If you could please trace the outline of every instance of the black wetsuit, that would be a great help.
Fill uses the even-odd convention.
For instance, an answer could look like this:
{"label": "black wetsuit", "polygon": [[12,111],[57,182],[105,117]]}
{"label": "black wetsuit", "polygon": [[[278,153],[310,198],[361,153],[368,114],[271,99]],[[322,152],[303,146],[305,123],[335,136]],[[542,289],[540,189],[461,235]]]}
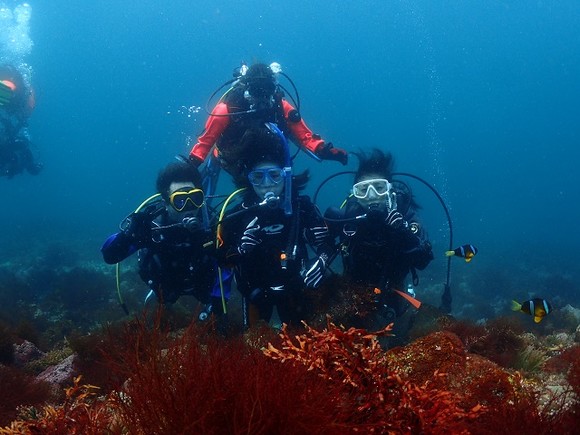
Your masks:
{"label": "black wetsuit", "polygon": [[331,223],[332,234],[338,238],[343,246],[342,252],[345,276],[355,283],[370,289],[377,288],[382,291],[380,298],[381,305],[385,305],[394,310],[398,317],[408,308],[408,302],[390,290],[394,289],[402,291],[407,290],[403,287],[406,276],[412,271],[415,276],[415,269],[423,270],[433,258],[432,250],[426,234],[413,211],[408,211],[404,217],[409,225],[399,229],[394,229],[385,222],[387,212],[374,211],[367,212],[351,197],[343,209],[329,209],[325,215],[334,219],[347,219],[365,215],[366,217],[342,223]]}
{"label": "black wetsuit", "polygon": [[192,232],[181,225],[168,225],[166,213],[147,219],[142,216],[137,228],[133,227],[131,231],[119,232],[109,237],[101,249],[105,261],[110,264],[118,263],[139,250],[139,273],[142,279],[163,303],[174,303],[181,295],[194,295],[201,303],[209,303],[212,297],[220,299],[220,291],[217,279],[217,262],[212,253],[214,244],[212,233],[201,229]]}
{"label": "black wetsuit", "polygon": [[[223,235],[224,245],[222,251],[228,264],[235,265],[238,288],[247,302],[256,307],[260,318],[269,321],[275,305],[281,322],[296,323],[302,319],[303,308],[302,291],[305,286],[301,273],[309,263],[309,258],[324,254],[328,255],[331,251],[328,229],[320,213],[307,196],[299,196],[293,200],[293,213],[288,217],[281,207],[256,206],[258,200],[252,192],[235,212],[245,208],[247,210],[223,221]],[[248,224],[257,216],[260,229],[258,235],[261,241],[250,253],[240,254],[239,248],[242,235]],[[309,254],[308,245],[314,252]]]}

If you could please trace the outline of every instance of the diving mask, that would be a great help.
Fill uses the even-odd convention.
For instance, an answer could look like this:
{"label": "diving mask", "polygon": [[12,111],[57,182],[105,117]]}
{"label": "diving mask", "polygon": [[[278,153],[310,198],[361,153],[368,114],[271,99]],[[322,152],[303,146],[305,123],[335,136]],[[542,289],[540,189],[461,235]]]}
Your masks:
{"label": "diving mask", "polygon": [[[196,208],[201,208],[204,204],[205,199],[203,190],[196,188],[186,191],[177,191],[173,193],[169,196],[169,201],[172,206],[176,211],[181,212],[187,209],[191,209],[192,206]],[[190,203],[190,206],[187,204]]]}
{"label": "diving mask", "polygon": [[361,181],[353,185],[353,195],[358,199],[367,199],[372,189],[376,197],[381,197],[389,194],[391,190],[391,184],[385,179],[372,179],[368,180]]}
{"label": "diving mask", "polygon": [[263,184],[267,180],[276,185],[282,182],[285,176],[284,168],[273,167],[269,168],[258,169],[251,171],[248,175],[248,179],[253,186],[259,186]]}

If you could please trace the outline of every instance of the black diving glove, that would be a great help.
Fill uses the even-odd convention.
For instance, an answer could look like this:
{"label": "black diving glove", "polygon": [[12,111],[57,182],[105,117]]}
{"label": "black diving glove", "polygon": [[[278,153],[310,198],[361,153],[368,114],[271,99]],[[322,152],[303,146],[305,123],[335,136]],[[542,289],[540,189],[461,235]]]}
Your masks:
{"label": "black diving glove", "polygon": [[316,151],[317,156],[324,160],[332,160],[340,162],[343,165],[347,165],[348,161],[348,154],[344,149],[334,147],[332,143],[322,143]]}
{"label": "black diving glove", "polygon": [[144,245],[152,238],[151,223],[151,216],[145,212],[138,212],[130,214],[121,224],[121,229],[122,233],[129,237],[139,244]]}
{"label": "black diving glove", "polygon": [[259,233],[261,229],[260,225],[257,222],[259,217],[255,217],[247,226],[242,236],[240,244],[238,248],[238,252],[243,255],[247,254],[253,251],[255,247],[262,243]]}
{"label": "black diving glove", "polygon": [[325,272],[326,268],[326,263],[328,260],[328,255],[322,254],[312,263],[308,266],[303,269],[301,273],[305,284],[309,288],[318,288],[321,282]]}
{"label": "black diving glove", "polygon": [[408,224],[401,213],[396,210],[391,210],[385,219],[385,223],[392,228],[396,230],[403,230],[408,228]]}

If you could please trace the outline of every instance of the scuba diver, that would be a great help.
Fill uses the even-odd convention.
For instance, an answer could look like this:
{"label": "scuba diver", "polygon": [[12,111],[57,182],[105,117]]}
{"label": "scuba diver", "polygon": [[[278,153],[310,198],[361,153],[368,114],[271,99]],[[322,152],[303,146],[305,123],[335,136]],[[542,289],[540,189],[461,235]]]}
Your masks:
{"label": "scuba diver", "polygon": [[[277,76],[282,73],[294,87],[293,82],[283,73],[279,64],[274,63],[269,66],[262,63],[257,63],[248,67],[244,65],[235,71],[234,78],[223,85],[214,94],[227,85],[232,84],[209,115],[203,132],[190,152],[189,158],[197,168],[204,162],[215,144],[215,149],[205,166],[204,183],[210,182],[214,184],[217,180],[217,172],[221,166],[232,176],[236,184],[244,183],[242,161],[251,150],[242,148],[240,141],[245,131],[250,128],[259,128],[266,123],[275,123],[281,131],[301,148],[317,160],[334,160],[346,165],[348,161],[348,155],[345,150],[335,147],[311,131],[300,116],[298,93],[296,107],[291,105],[284,97],[283,87],[277,83]],[[213,194],[214,188],[208,189],[205,183],[207,194]],[[205,180],[207,176],[216,178],[212,181]]]}
{"label": "scuba diver", "polygon": [[218,277],[217,261],[214,255],[214,235],[209,226],[204,194],[201,188],[201,177],[197,169],[188,163],[176,162],[168,165],[159,173],[156,185],[159,194],[149,199],[161,196],[161,200],[147,201],[137,210],[126,218],[120,225],[121,230],[108,238],[101,249],[104,261],[109,264],[116,264],[139,250],[139,273],[141,278],[151,288],[145,302],[154,294],[159,302],[165,304],[174,303],[181,295],[192,295],[207,306],[204,312],[220,314],[225,311],[225,303],[229,295],[229,286],[231,282],[231,275],[226,271]]}
{"label": "scuba diver", "polygon": [[[324,277],[329,256],[333,251],[327,227],[320,213],[308,196],[298,195],[308,181],[308,171],[292,177],[288,144],[282,132],[273,124],[268,124],[268,128],[247,130],[241,142],[251,146],[252,153],[245,156],[243,173],[245,178],[239,185],[243,190],[243,201],[223,218],[218,229],[218,238],[223,242],[219,249],[225,264],[235,267],[236,281],[243,298],[244,327],[253,326],[258,318],[269,323],[275,305],[281,322],[296,326],[304,318],[306,310],[304,288],[318,288]],[[316,255],[309,260],[310,249]]]}
{"label": "scuba diver", "polygon": [[34,108],[34,96],[31,86],[20,71],[12,65],[0,65],[0,176],[11,178],[25,170],[32,175],[36,175],[42,170],[43,165],[35,161],[30,147],[31,143],[27,127],[29,118]]}
{"label": "scuba diver", "polygon": [[350,282],[373,295],[376,316],[365,326],[369,328],[383,327],[404,314],[409,305],[410,298],[415,296],[412,286],[405,287],[405,278],[411,272],[413,285],[419,284],[416,270],[423,270],[433,259],[432,250],[425,231],[417,219],[415,211],[418,207],[408,186],[401,182],[392,181],[394,161],[391,154],[386,154],[375,148],[370,154],[354,153],[360,162],[354,178],[352,193],[341,208],[329,208],[324,215],[329,224],[332,234],[340,240],[339,250],[342,256],[345,276]]}

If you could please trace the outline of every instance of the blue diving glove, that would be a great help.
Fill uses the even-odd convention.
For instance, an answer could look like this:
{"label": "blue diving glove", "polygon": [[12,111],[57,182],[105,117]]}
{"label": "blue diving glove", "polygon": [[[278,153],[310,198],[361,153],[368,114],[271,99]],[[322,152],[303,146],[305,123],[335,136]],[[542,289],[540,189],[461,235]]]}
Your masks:
{"label": "blue diving glove", "polygon": [[261,229],[260,225],[257,222],[259,217],[255,217],[247,226],[242,236],[240,244],[238,248],[238,252],[243,255],[247,254],[253,251],[255,247],[262,243],[259,233]]}

